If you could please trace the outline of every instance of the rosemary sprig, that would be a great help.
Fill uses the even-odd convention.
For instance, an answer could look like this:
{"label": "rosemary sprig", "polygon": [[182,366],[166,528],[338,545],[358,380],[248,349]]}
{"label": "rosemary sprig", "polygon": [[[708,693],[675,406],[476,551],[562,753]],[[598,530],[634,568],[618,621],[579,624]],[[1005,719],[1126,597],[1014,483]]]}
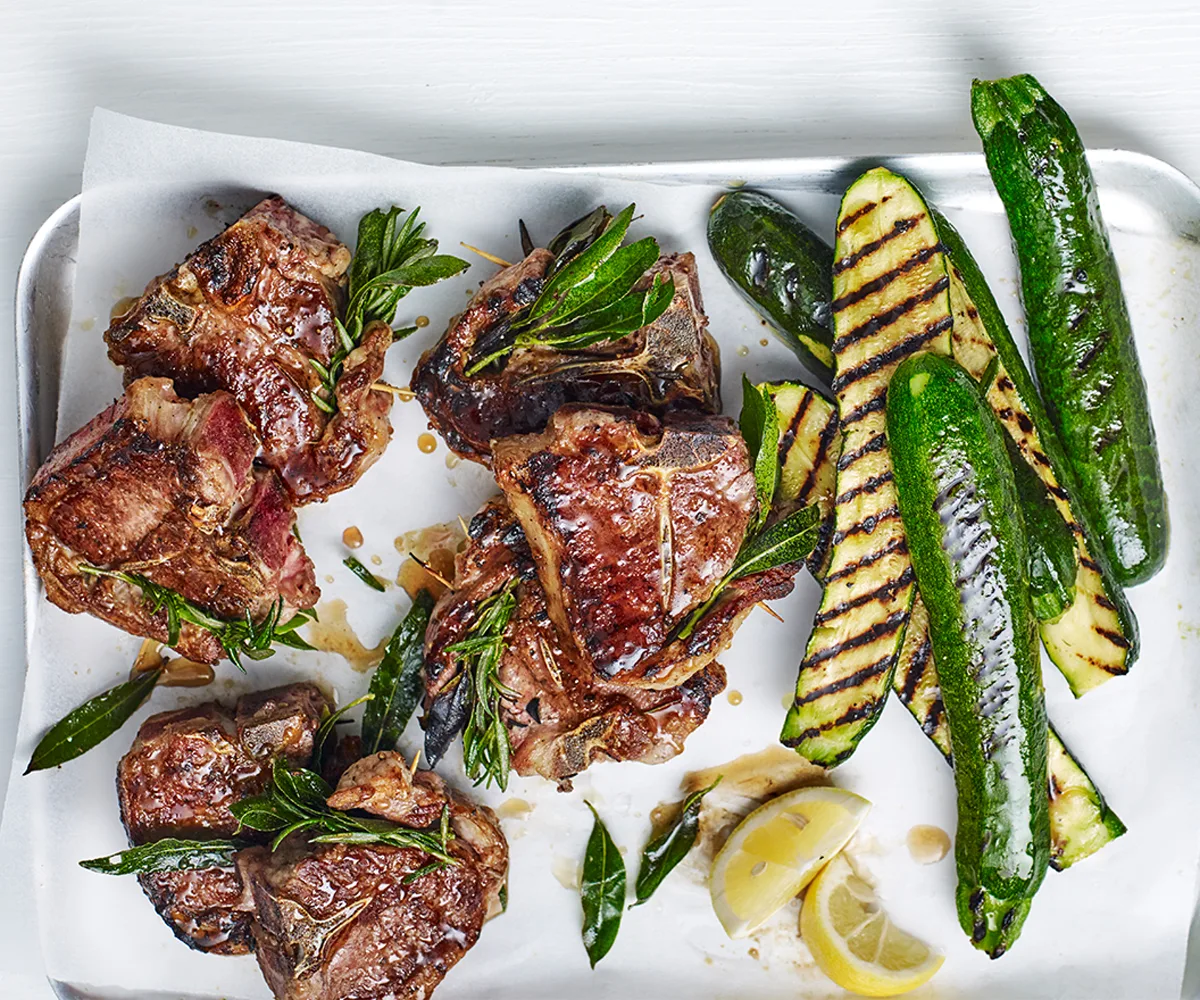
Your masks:
{"label": "rosemary sprig", "polygon": [[495,782],[501,790],[506,789],[511,759],[511,750],[506,727],[500,713],[501,700],[515,698],[517,694],[501,683],[498,676],[498,668],[506,647],[506,633],[516,608],[515,587],[519,581],[514,578],[500,591],[481,603],[477,617],[466,640],[447,646],[447,652],[455,654],[461,669],[454,683],[466,686],[463,690],[469,704],[463,731],[464,770],[476,785]]}
{"label": "rosemary sprig", "polygon": [[176,646],[179,641],[182,623],[190,624],[210,632],[219,642],[227,657],[244,672],[243,656],[253,660],[262,660],[273,655],[273,644],[309,651],[314,648],[295,632],[301,626],[317,617],[311,609],[299,609],[287,622],[280,622],[283,604],[282,597],[278,598],[265,618],[256,624],[248,614],[242,619],[228,620],[215,617],[173,590],[154,582],[139,574],[108,570],[81,562],[78,569],[85,574],[116,579],[139,588],[152,613],[164,610],[167,616],[168,646]]}
{"label": "rosemary sprig", "polygon": [[[400,223],[405,210],[393,205],[387,212],[377,209],[363,216],[359,224],[355,254],[349,272],[348,302],[344,319],[334,321],[339,343],[327,366],[314,359],[309,361],[322,382],[311,394],[319,409],[331,414],[337,410],[336,389],[346,358],[361,342],[366,327],[375,321],[391,325],[399,303],[414,287],[431,285],[463,272],[470,264],[454,256],[437,254],[438,241],[422,236],[426,223],[417,221],[420,208],[415,209]],[[393,341],[402,339],[415,331],[416,326],[393,330]]]}
{"label": "rosemary sprig", "polygon": [[[563,257],[557,258],[537,299],[508,319],[504,335],[466,368],[466,376],[472,376],[519,348],[547,346],[562,350],[581,350],[599,343],[617,340],[653,322],[669,308],[675,287],[668,275],[656,275],[649,288],[637,291],[636,286],[660,255],[658,244],[651,236],[622,247],[636,208],[632,203],[614,218],[608,219],[602,207],[575,225],[565,239],[560,233],[558,251]],[[597,223],[607,219],[602,230]]]}
{"label": "rosemary sprig", "polygon": [[363,817],[331,808],[326,802],[333,791],[319,774],[306,768],[291,769],[278,758],[273,762],[271,782],[265,792],[232,804],[231,811],[240,824],[239,828],[274,834],[270,850],[274,850],[291,834],[302,831],[308,832],[313,843],[378,844],[416,848],[445,864],[455,864],[456,860],[448,851],[448,844],[454,837],[450,827],[448,806],[443,808],[440,824],[436,830],[417,830],[377,818]]}

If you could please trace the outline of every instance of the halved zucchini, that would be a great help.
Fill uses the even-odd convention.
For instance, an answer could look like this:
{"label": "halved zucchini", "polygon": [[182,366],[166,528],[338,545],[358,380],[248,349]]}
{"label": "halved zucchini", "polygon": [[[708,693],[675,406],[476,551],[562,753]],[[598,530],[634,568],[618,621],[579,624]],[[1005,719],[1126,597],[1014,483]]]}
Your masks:
{"label": "halved zucchini", "polygon": [[915,590],[887,445],[885,410],[888,383],[898,362],[922,350],[949,353],[951,325],[948,269],[928,208],[910,183],[884,168],[875,168],[853,183],[843,198],[837,226],[833,287],[835,393],[843,441],[837,467],[832,549],[821,602],[798,677],[795,697],[780,739],[817,765],[832,767],[848,758],[879,716],[891,682]]}
{"label": "halved zucchini", "polygon": [[991,292],[963,240],[944,217],[934,211],[933,222],[949,262],[950,294],[954,317],[952,353],[956,361],[978,380],[995,360],[998,365],[986,398],[1025,460],[1042,481],[1074,535],[1079,559],[1073,603],[1059,619],[1039,623],[1040,636],[1051,658],[1078,697],[1115,676],[1126,673],[1138,654],[1137,622],[1100,549],[1088,540],[1097,537],[1082,506],[1071,503],[1076,491],[1074,477],[1030,375]]}

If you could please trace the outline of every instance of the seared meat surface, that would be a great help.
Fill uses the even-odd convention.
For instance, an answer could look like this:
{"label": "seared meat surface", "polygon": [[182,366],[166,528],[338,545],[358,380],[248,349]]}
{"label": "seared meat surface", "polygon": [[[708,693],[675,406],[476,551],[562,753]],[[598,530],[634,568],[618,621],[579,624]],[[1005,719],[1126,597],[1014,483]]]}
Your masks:
{"label": "seared meat surface", "polygon": [[558,410],[543,433],[506,438],[493,444],[496,476],[530,543],[551,616],[563,635],[571,637],[583,662],[597,674],[612,681],[662,689],[675,687],[712,660],[721,649],[672,642],[672,634],[693,610],[706,601],[732,565],[757,505],[747,447],[733,422],[725,417],[672,413],[660,421],[648,414],[626,410],[569,406]]}
{"label": "seared meat surface", "polygon": [[127,384],[145,375],[170,377],[186,397],[223,388],[234,395],[259,433],[267,463],[278,472],[295,503],[318,500],[352,485],[381,454],[390,438],[390,394],[369,389],[381,376],[392,331],[381,323],[367,328],[362,344],[348,356],[336,387],[337,411],[330,416],[312,397],[322,382],[311,362],[327,367],[340,344],[334,323],[344,295],[345,274],[352,255],[331,233],[274,196],[264,200],[226,230],[204,244],[175,269],[151,281],[139,301],[113,321],[105,335],[112,361],[125,368]]}
{"label": "seared meat surface", "polygon": [[[446,647],[465,639],[480,605],[515,578],[521,581],[499,673],[500,682],[516,693],[514,698],[501,704],[512,752],[512,767],[521,775],[538,774],[563,784],[597,760],[628,760],[659,764],[682,751],[685,739],[707,716],[713,699],[725,686],[725,673],[714,661],[677,687],[666,690],[652,690],[608,682],[596,675],[552,621],[526,538],[504,499],[491,500],[471,521],[469,545],[458,555],[455,588],[436,605],[427,634],[427,703],[450,696],[447,686],[458,673],[456,658]],[[450,735],[430,730],[426,738],[447,743]]]}
{"label": "seared meat surface", "polygon": [[[253,467],[258,446],[252,429],[232,395],[218,391],[190,401],[178,397],[167,379],[144,378],[131,383],[122,398],[56,447],[34,478],[25,497],[26,534],[49,600],[70,613],[89,612],[128,632],[165,642],[169,639],[166,610],[152,611],[139,589],[122,581],[81,571],[80,564],[139,575],[174,590],[219,618],[262,620],[282,597],[284,621],[297,609],[311,607],[319,597],[313,567],[292,529],[296,518],[275,473]],[[224,653],[210,632],[184,623],[176,649],[190,659],[215,664]]]}
{"label": "seared meat surface", "polygon": [[410,383],[431,422],[458,455],[489,465],[492,440],[542,430],[553,413],[568,402],[626,406],[660,414],[677,407],[712,413],[720,411],[718,347],[708,332],[692,253],[663,257],[641,281],[646,288],[658,272],[672,277],[676,292],[670,308],[654,323],[617,341],[578,351],[562,351],[546,347],[517,349],[497,372],[491,368],[469,377],[464,372],[480,353],[477,348],[518,310],[536,300],[554,256],[548,250],[536,249],[524,260],[501,271],[481,287],[464,312],[453,320],[444,337],[421,357]]}
{"label": "seared meat surface", "polygon": [[[308,844],[294,835],[272,855],[266,848],[252,848],[238,853],[238,870],[252,892],[256,914],[253,925],[259,965],[278,1000],[426,1000],[451,967],[475,944],[484,921],[500,909],[499,894],[507,875],[507,845],[494,814],[485,807],[472,805],[427,771],[412,777],[401,755],[389,751],[367,759],[358,773],[370,786],[360,795],[354,795],[355,767],[347,772],[331,802],[344,793],[379,816],[415,826],[448,805],[454,837],[448,846],[457,863],[405,880],[431,861],[422,850],[380,845]],[[413,810],[403,804],[415,798],[421,804]]]}
{"label": "seared meat surface", "polygon": [[[307,765],[312,755],[314,735],[328,701],[313,684],[295,684],[242,697],[232,712],[217,701],[153,716],[144,722],[132,747],[118,765],[117,785],[121,816],[132,843],[138,845],[169,837],[196,839],[231,837],[238,825],[229,808],[240,799],[262,792],[268,783],[272,758],[279,756],[294,765]],[[140,875],[139,881],[154,906],[176,935],[195,949],[220,954],[243,954],[254,946],[250,932],[251,898],[236,869],[211,868]]]}

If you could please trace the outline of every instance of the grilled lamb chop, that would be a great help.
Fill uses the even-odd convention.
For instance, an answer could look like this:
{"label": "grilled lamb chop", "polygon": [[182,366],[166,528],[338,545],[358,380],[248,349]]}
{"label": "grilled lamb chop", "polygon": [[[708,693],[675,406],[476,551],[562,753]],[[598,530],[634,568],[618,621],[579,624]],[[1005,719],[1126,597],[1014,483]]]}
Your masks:
{"label": "grilled lamb chop", "polygon": [[[422,850],[381,845],[305,844],[301,837],[291,837],[274,854],[261,847],[238,852],[238,871],[252,892],[256,914],[252,925],[259,965],[278,1000],[424,1000],[477,939],[484,920],[501,910],[499,894],[507,875],[507,844],[494,814],[451,791],[430,771],[411,776],[401,755],[386,751],[350,767],[329,803],[333,806],[340,797],[389,820],[416,827],[438,817],[448,803],[454,837],[448,847],[456,862],[407,879],[431,860]],[[357,791],[360,778],[369,786]]]}
{"label": "grilled lamb chop", "polygon": [[562,351],[547,347],[517,349],[498,372],[489,369],[469,377],[464,373],[478,353],[477,346],[520,308],[536,300],[554,256],[549,250],[535,249],[522,261],[503,270],[486,282],[439,342],[422,356],[410,382],[431,423],[458,455],[489,465],[492,440],[541,430],[555,411],[568,402],[627,406],[660,414],[674,408],[689,408],[710,413],[720,412],[718,347],[708,332],[692,253],[662,257],[641,281],[646,288],[659,272],[672,277],[676,293],[668,310],[656,322],[619,340],[580,351]]}
{"label": "grilled lamb chop", "polygon": [[[263,620],[282,597],[282,621],[296,609],[311,607],[319,597],[313,567],[292,529],[296,519],[275,473],[252,465],[258,446],[251,428],[231,394],[218,391],[189,401],[178,398],[167,379],[144,378],[131,383],[123,397],[55,448],[35,477],[25,497],[26,534],[49,600],[70,613],[89,612],[128,632],[165,642],[169,639],[166,610],[153,611],[138,589],[120,580],[82,571],[79,564],[140,575],[174,590],[219,618]],[[212,633],[185,622],[174,648],[190,659],[215,664],[224,652]]]}
{"label": "grilled lamb chop", "polygon": [[[512,752],[512,766],[521,775],[539,774],[568,788],[570,778],[600,760],[636,760],[653,765],[681,753],[686,737],[707,718],[712,699],[725,687],[725,672],[715,661],[674,689],[658,691],[607,682],[595,675],[551,620],[526,538],[503,498],[490,501],[471,521],[469,545],[458,556],[455,589],[443,596],[434,610],[426,641],[427,706],[451,697],[460,686],[448,687],[458,672],[456,658],[446,647],[465,639],[480,604],[518,578],[517,605],[507,633],[506,648],[499,667],[499,681],[516,694],[501,704]],[[445,713],[429,713],[426,756],[436,761],[455,734],[453,727],[441,729],[435,720]]]}
{"label": "grilled lamb chop", "polygon": [[[242,697],[232,712],[216,701],[153,716],[143,724],[132,747],[119,763],[117,781],[121,817],[132,843],[138,845],[169,837],[198,839],[232,837],[238,826],[229,806],[245,797],[262,792],[269,782],[271,761],[278,755],[293,765],[307,765],[312,755],[314,735],[328,702],[312,684],[295,684]],[[249,927],[253,902],[238,872],[231,867],[142,874],[138,880],[155,907],[176,936],[195,949],[218,954],[244,954],[254,946]]]}
{"label": "grilled lamb chop", "polygon": [[369,388],[382,376],[385,353],[393,338],[384,324],[368,326],[360,346],[350,353],[335,387],[337,410],[331,416],[312,398],[321,381],[311,362],[327,367],[339,344],[334,322],[342,302],[350,252],[327,230],[272,195],[197,250],[175,269],[151,281],[142,297],[126,312],[114,319],[105,335],[111,361],[125,367],[127,384],[144,375],[172,377],[179,392],[188,397],[222,388],[234,394],[258,432],[267,461],[280,475],[295,503],[315,501],[353,485],[389,443],[391,395]]}
{"label": "grilled lamb chop", "polygon": [[732,628],[719,628],[702,643],[671,638],[690,613],[706,601],[731,567],[756,507],[754,479],[746,446],[734,423],[724,417],[669,413],[661,422],[648,414],[624,410],[567,406],[555,413],[544,433],[507,438],[493,443],[496,477],[531,544],[551,617],[563,635],[572,638],[583,663],[606,680],[658,689],[674,688],[713,660],[732,635]]}

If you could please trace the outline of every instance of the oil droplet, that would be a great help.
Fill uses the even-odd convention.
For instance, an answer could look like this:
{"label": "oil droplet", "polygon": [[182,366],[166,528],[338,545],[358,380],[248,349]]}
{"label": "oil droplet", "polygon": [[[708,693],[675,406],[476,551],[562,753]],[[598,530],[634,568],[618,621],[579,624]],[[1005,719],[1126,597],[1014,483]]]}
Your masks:
{"label": "oil droplet", "polygon": [[94,328],[95,322],[93,318],[88,318],[79,322],[79,326],[82,331],[89,331]]}
{"label": "oil droplet", "polygon": [[378,555],[373,555],[369,558],[372,565],[378,566],[382,565],[383,559]]}
{"label": "oil droplet", "polygon": [[186,232],[187,237],[189,240],[194,239],[198,235],[198,231],[197,227],[193,225],[188,225]]}
{"label": "oil droplet", "polygon": [[934,864],[946,857],[950,849],[951,843],[949,835],[939,827],[931,825],[916,825],[909,830],[907,836],[907,846],[911,857],[918,863],[924,865]]}
{"label": "oil droplet", "polygon": [[497,816],[501,819],[524,819],[533,811],[534,806],[527,801],[519,798],[510,798],[501,803],[495,810]]}
{"label": "oil droplet", "polygon": [[445,460],[445,465],[447,469],[454,469],[461,463],[461,459],[456,455],[452,453],[448,453]]}
{"label": "oil droplet", "polygon": [[736,352],[738,356],[743,357],[748,356],[749,352],[749,347],[745,345],[742,345],[737,348]]}
{"label": "oil droplet", "polygon": [[741,704],[743,700],[742,693],[736,690],[730,690],[727,695],[727,699],[730,704],[736,706]]}
{"label": "oil droplet", "polygon": [[417,443],[419,450],[423,453],[429,454],[435,451],[437,446],[436,438],[430,433],[425,432],[418,436]]}
{"label": "oil droplet", "polygon": [[465,540],[465,532],[459,523],[440,523],[406,533],[394,539],[394,546],[403,557],[395,583],[413,598],[422,589],[428,590],[436,599],[447,589],[440,581],[409,556],[414,556],[427,564],[430,570],[446,580],[452,580],[455,572],[455,555]]}
{"label": "oil droplet", "polygon": [[430,321],[429,317],[424,315],[418,315],[413,323],[419,328],[423,328],[429,325]]}
{"label": "oil droplet", "polygon": [[163,675],[159,682],[160,686],[173,687],[202,687],[211,684],[215,678],[214,668],[210,665],[180,657],[171,660],[166,664]]}
{"label": "oil droplet", "polygon": [[795,701],[794,696],[790,694],[784,694],[781,700],[782,706],[785,709],[790,709]]}
{"label": "oil droplet", "polygon": [[364,542],[364,538],[360,529],[356,526],[350,526],[343,531],[342,538],[343,544],[352,549],[356,549],[362,546]]}
{"label": "oil droplet", "polygon": [[335,578],[330,574],[325,574],[324,581],[328,584],[333,584]]}
{"label": "oil droplet", "polygon": [[757,947],[750,947],[748,950],[748,956],[757,961],[760,957],[760,953]]}
{"label": "oil droplet", "polygon": [[378,664],[381,660],[389,638],[386,634],[376,648],[365,647],[348,622],[346,616],[347,606],[345,600],[335,599],[318,605],[317,610],[319,620],[311,621],[306,625],[307,633],[306,638],[316,649],[341,655],[357,671],[364,672]]}
{"label": "oil droplet", "polygon": [[129,312],[138,299],[130,296],[124,296],[117,300],[110,311],[110,319],[114,319]]}
{"label": "oil droplet", "polygon": [[577,862],[570,858],[555,856],[552,861],[551,870],[556,880],[565,888],[572,891],[578,891],[581,884],[581,869]]}
{"label": "oil droplet", "polygon": [[765,347],[769,346],[769,340],[766,338],[761,338],[759,342],[761,346]]}

